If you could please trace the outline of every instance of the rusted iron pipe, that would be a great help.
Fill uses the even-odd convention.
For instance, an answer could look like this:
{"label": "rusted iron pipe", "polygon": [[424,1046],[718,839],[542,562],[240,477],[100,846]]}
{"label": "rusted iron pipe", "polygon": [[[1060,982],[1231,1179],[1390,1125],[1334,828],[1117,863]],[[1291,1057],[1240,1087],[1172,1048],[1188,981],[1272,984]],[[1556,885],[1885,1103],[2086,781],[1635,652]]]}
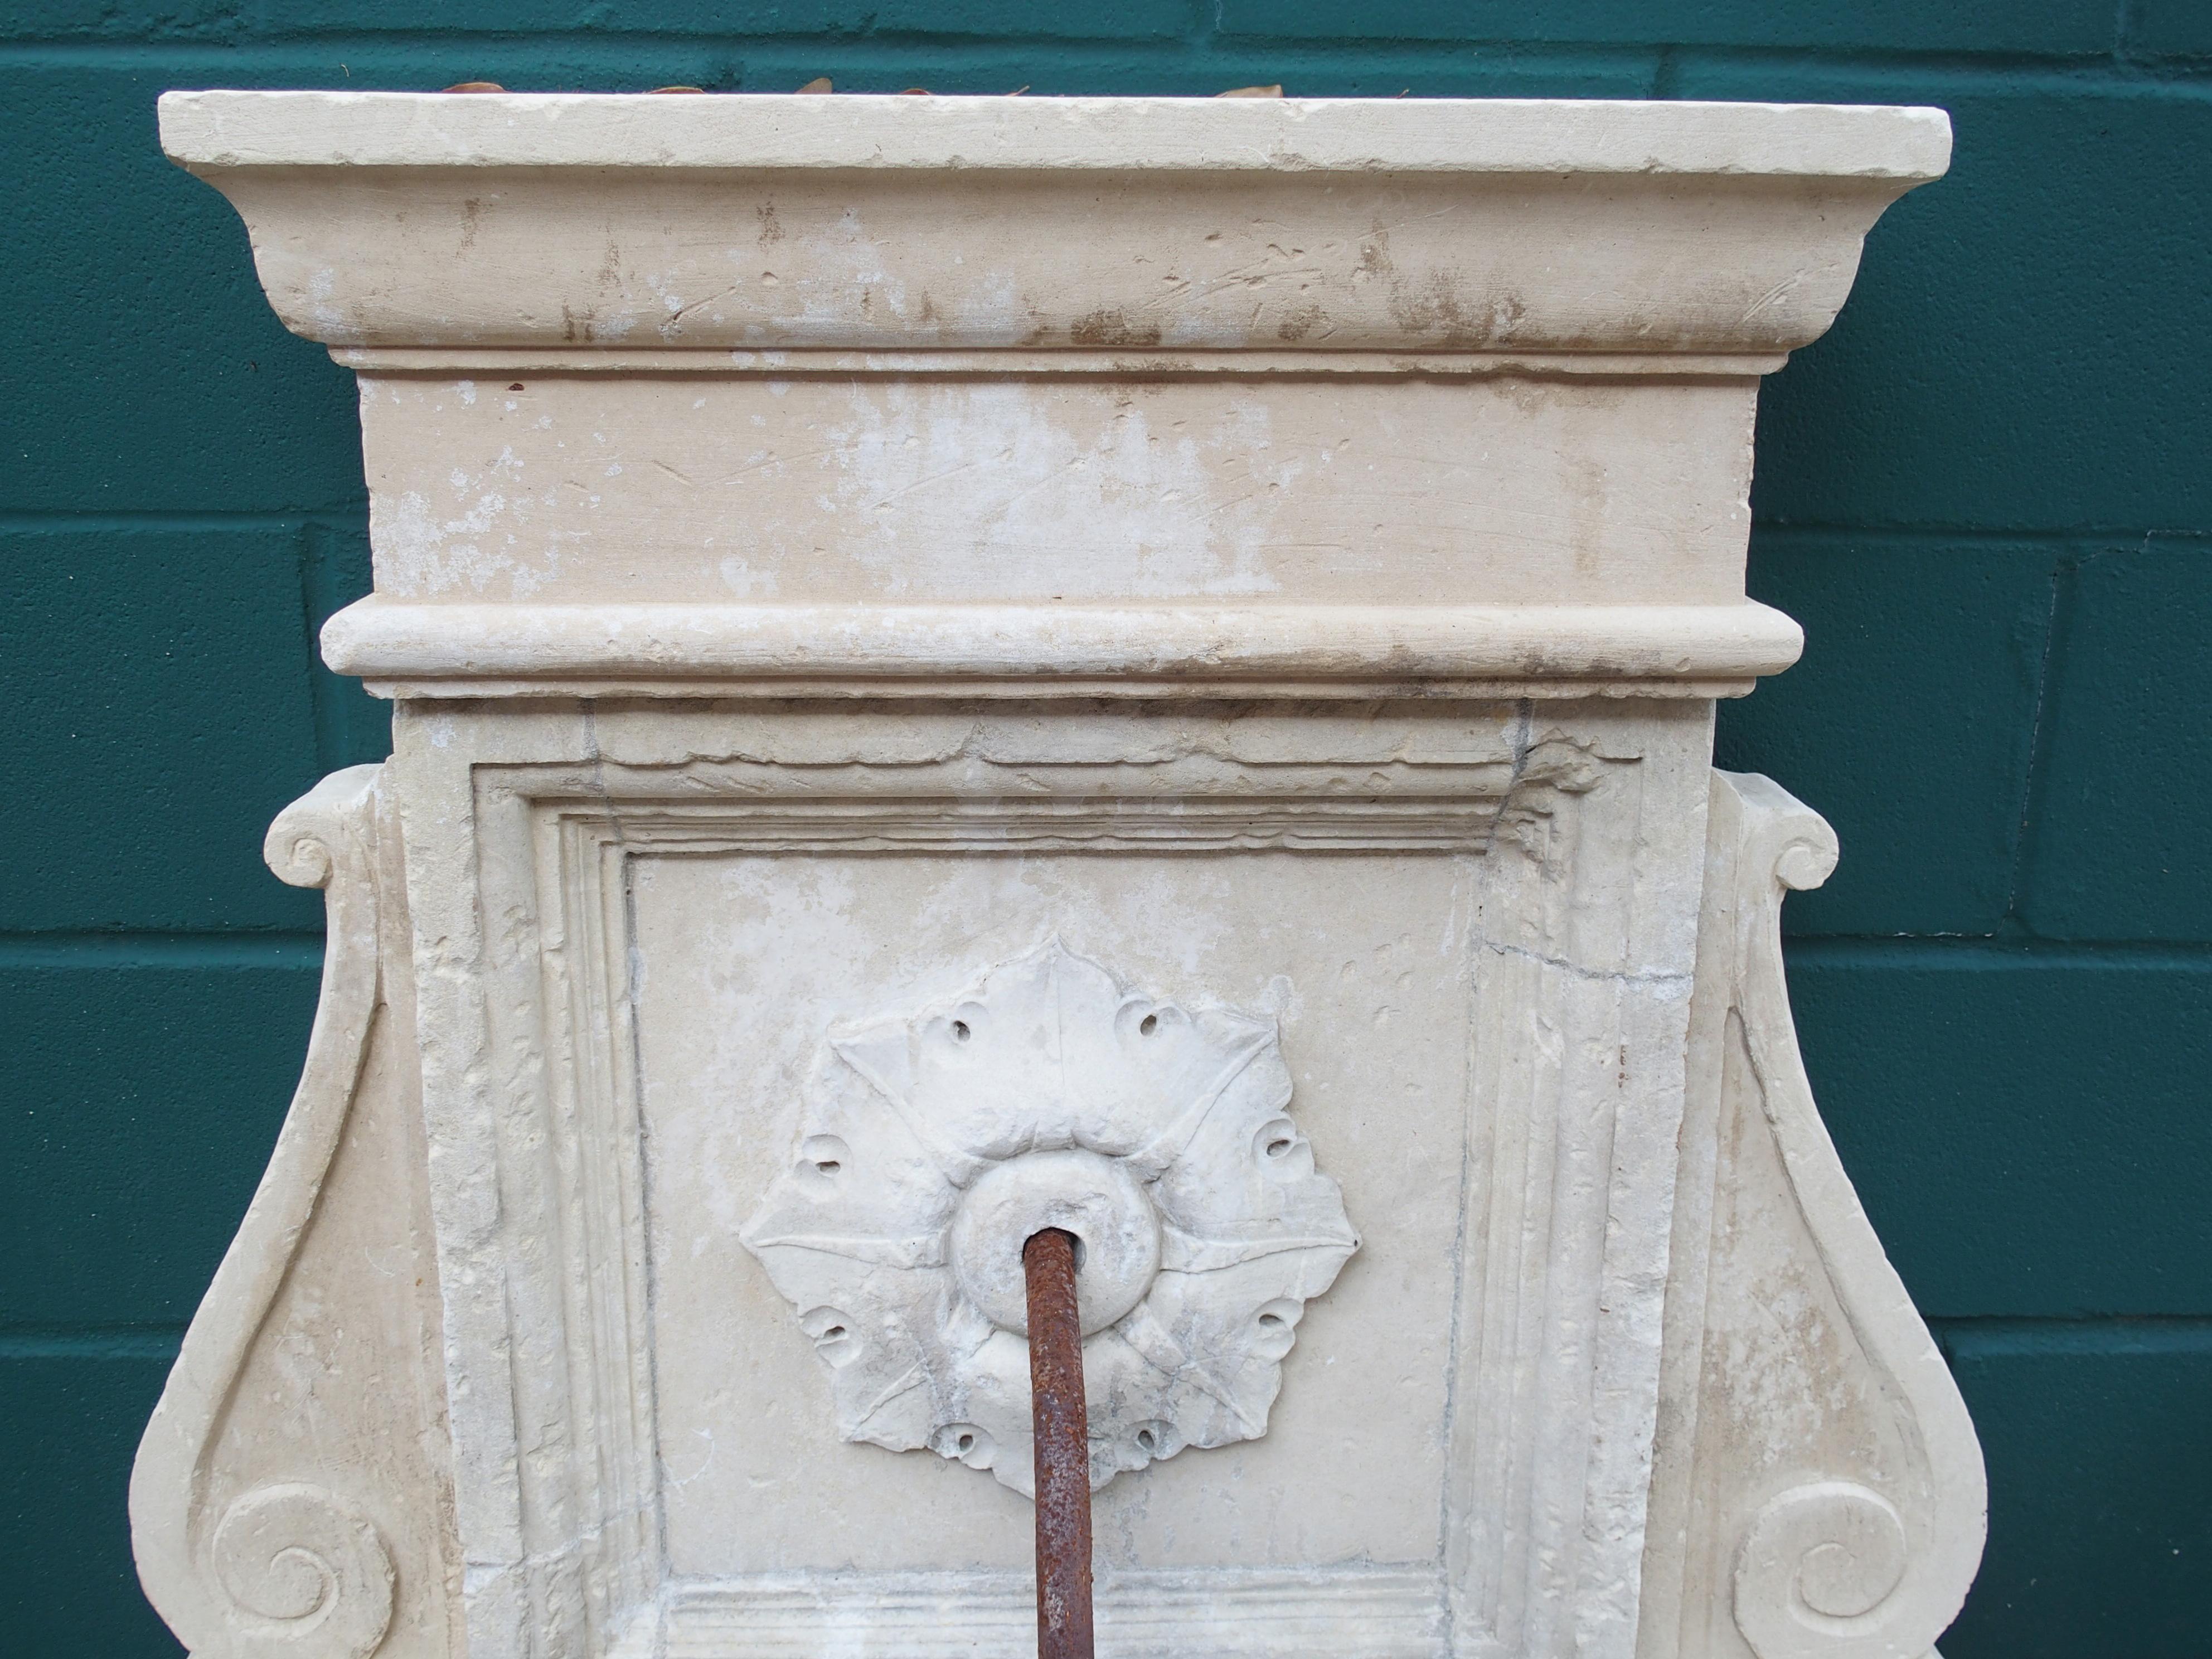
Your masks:
{"label": "rusted iron pipe", "polygon": [[1030,1237],[1024,1246],[1032,1394],[1039,1659],[1093,1659],[1092,1548],[1087,1417],[1076,1285],[1075,1238],[1062,1230],[1047,1229]]}

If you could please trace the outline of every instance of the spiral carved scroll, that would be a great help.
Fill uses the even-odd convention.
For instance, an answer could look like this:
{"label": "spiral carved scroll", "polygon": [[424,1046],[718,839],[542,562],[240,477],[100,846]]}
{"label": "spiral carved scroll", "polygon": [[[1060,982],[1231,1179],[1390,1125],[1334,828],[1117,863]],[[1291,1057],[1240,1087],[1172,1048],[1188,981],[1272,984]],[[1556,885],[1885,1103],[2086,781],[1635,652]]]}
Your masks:
{"label": "spiral carved scroll", "polygon": [[255,1486],[226,1503],[219,1451],[249,1360],[312,1220],[358,1089],[380,989],[377,859],[378,768],[362,767],[333,775],[277,817],[264,848],[271,869],[286,882],[325,890],[328,922],[322,992],[299,1089],[254,1200],[193,1323],[142,1443],[130,1494],[134,1549],[147,1595],[189,1648],[209,1659],[364,1659],[381,1644],[394,1614],[394,1554],[375,1525],[349,1499],[306,1480]]}
{"label": "spiral carved scroll", "polygon": [[[1759,1659],[1923,1659],[1957,1612],[1974,1574],[1985,1532],[1986,1487],[1978,1443],[1955,1383],[1865,1217],[1815,1105],[1796,1041],[1779,939],[1783,892],[1819,885],[1837,863],[1835,836],[1820,818],[1765,777],[1717,773],[1715,833],[1732,838],[1736,891],[1732,1008],[1738,1016],[1759,1106],[1771,1128],[1783,1178],[1863,1366],[1893,1414],[1900,1450],[1881,1492],[1836,1473],[1801,1480],[1764,1501],[1737,1544],[1732,1589],[1735,1623]],[[1799,1454],[1817,1470],[1824,1449],[1808,1445]]]}
{"label": "spiral carved scroll", "polygon": [[1778,1494],[1759,1510],[1740,1547],[1735,1567],[1735,1602],[1738,1626],[1761,1659],[1917,1659],[1925,1650],[1924,1630],[1915,1630],[1901,1647],[1889,1637],[1891,1602],[1907,1571],[1909,1544],[1903,1522],[1893,1506],[1878,1493],[1855,1482],[1831,1480],[1801,1484]]}
{"label": "spiral carved scroll", "polygon": [[231,1651],[240,1659],[292,1659],[310,1650],[320,1659],[364,1659],[380,1644],[392,1617],[396,1573],[390,1548],[373,1522],[356,1508],[319,1486],[301,1482],[262,1486],[230,1504],[212,1536],[210,1565],[230,1601]]}

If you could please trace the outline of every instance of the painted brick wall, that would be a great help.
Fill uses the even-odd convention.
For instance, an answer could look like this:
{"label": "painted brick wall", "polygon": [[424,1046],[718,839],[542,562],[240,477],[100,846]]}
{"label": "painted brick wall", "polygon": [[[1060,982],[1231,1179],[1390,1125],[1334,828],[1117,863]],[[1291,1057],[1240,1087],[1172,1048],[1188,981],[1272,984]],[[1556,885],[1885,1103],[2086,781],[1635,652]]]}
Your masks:
{"label": "painted brick wall", "polygon": [[1752,590],[1805,622],[1805,662],[1723,719],[1723,763],[1767,771],[1832,817],[1846,855],[1829,890],[1792,901],[1792,981],[1814,1081],[1869,1211],[1947,1347],[1989,1449],[1994,1513],[1987,1567],[1947,1647],[1951,1659],[2200,1659],[2212,1641],[2212,0],[1130,0],[1028,5],[1014,0],[19,0],[0,12],[0,240],[9,323],[0,343],[0,693],[9,717],[0,945],[8,1071],[0,1107],[0,1629],[8,1652],[132,1659],[178,1651],[136,1593],[122,1515],[128,1458],[188,1316],[246,1200],[286,1103],[315,995],[318,901],[276,884],[257,859],[266,820],[322,771],[382,752],[382,710],[316,665],[313,629],[367,582],[363,497],[349,378],[269,315],[228,208],[158,156],[152,102],[164,88],[228,85],[428,88],[483,76],[519,89],[789,88],[825,72],[848,90],[1200,93],[1275,80],[1300,93],[1930,101],[1954,114],[1955,168],[1884,218],[1839,326],[1769,385],[1760,426]]}

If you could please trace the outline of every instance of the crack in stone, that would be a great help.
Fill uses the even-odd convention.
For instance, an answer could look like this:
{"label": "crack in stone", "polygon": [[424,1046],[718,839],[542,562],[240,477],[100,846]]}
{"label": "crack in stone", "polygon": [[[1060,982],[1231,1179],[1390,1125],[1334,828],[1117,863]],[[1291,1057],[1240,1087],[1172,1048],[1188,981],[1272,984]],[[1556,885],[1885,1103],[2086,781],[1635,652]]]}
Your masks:
{"label": "crack in stone", "polygon": [[1598,982],[1684,987],[1692,983],[1694,976],[1691,972],[1645,969],[1620,970],[1589,968],[1523,947],[1484,939],[1477,939],[1479,946],[1497,954],[1516,957],[1563,971],[1581,979]]}

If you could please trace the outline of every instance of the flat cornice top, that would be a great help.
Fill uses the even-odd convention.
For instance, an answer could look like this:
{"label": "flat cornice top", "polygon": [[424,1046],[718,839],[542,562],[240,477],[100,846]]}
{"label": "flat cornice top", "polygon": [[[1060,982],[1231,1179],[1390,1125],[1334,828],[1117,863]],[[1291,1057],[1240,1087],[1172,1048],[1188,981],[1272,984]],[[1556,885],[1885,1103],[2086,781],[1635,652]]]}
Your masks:
{"label": "flat cornice top", "polygon": [[1948,115],[1933,107],[1534,100],[1054,98],[830,94],[441,94],[307,91],[168,92],[159,100],[161,140],[171,157],[190,168],[368,167],[551,167],[734,170],[941,169],[1675,175],[1931,180],[1946,171],[1952,141]]}

